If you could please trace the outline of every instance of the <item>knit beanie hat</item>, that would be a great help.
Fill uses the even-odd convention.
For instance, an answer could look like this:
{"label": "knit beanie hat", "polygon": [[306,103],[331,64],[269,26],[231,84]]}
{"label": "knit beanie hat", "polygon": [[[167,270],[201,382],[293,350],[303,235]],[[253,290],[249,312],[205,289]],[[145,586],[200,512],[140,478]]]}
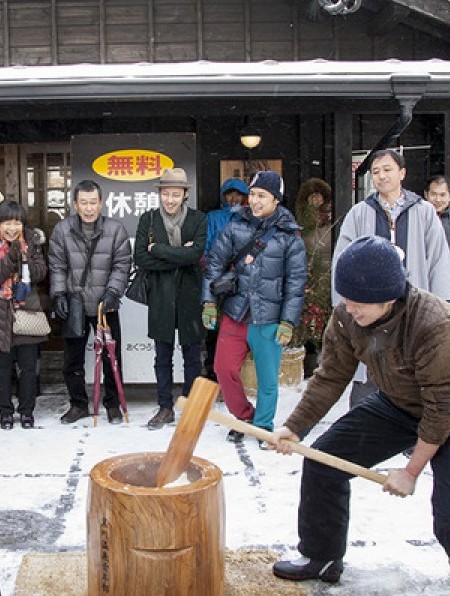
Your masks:
{"label": "knit beanie hat", "polygon": [[260,171],[256,173],[249,186],[249,188],[258,188],[266,190],[275,196],[278,201],[283,201],[284,191],[284,183],[283,179],[280,175],[273,171],[267,170],[269,171]]}
{"label": "knit beanie hat", "polygon": [[249,195],[249,190],[247,184],[241,180],[237,178],[228,178],[223,184],[220,190],[220,195],[223,195],[228,192],[234,190],[244,195]]}
{"label": "knit beanie hat", "polygon": [[396,249],[389,240],[377,236],[363,236],[350,243],[338,258],[335,270],[335,289],[339,295],[355,302],[371,304],[381,303],[400,298],[404,294],[406,286],[406,273],[400,257]]}

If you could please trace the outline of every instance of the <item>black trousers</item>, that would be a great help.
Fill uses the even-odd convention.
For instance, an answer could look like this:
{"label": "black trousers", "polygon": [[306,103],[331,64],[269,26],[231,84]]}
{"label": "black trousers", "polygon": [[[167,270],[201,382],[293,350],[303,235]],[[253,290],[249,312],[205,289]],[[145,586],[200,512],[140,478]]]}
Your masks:
{"label": "black trousers", "polygon": [[[84,336],[80,338],[64,338],[64,356],[63,375],[69,393],[71,405],[75,405],[84,408],[88,407],[88,398],[85,381],[85,351],[91,328],[95,331],[97,324],[97,316],[92,317],[86,317],[86,331]],[[103,403],[105,408],[118,407],[120,403],[110,362],[106,348],[102,354],[102,360],[104,380],[104,393]],[[115,352],[119,371],[122,379],[121,336],[121,330],[118,312],[106,313],[107,323],[111,330],[112,338],[116,341]]]}
{"label": "black trousers", "polygon": [[206,334],[205,342],[206,354],[204,361],[205,371],[208,374],[214,373],[214,363],[218,333],[218,328],[213,330],[208,330]]}
{"label": "black trousers", "polygon": [[[361,465],[371,467],[415,445],[419,420],[394,406],[387,396],[379,390],[371,394],[331,426],[329,430],[314,442],[313,447]],[[349,516],[350,486],[351,475],[305,458],[302,478],[298,516],[299,552],[309,558],[328,561],[343,557],[346,551]],[[439,449],[430,463],[433,473],[432,507],[434,524],[433,528],[435,536],[450,558],[450,509],[449,505],[450,485],[450,438]]]}
{"label": "black trousers", "polygon": [[0,415],[12,415],[14,412],[14,406],[11,398],[12,388],[12,371],[14,360],[17,364],[17,383],[18,413],[29,416],[32,415],[35,407],[36,399],[37,368],[38,348],[38,344],[24,344],[14,346],[10,352],[0,352]]}
{"label": "black trousers", "polygon": [[[158,403],[160,407],[169,409],[173,408],[173,365],[174,343],[171,343],[155,340],[155,348],[156,352],[154,368],[157,381],[157,387]],[[188,396],[195,378],[201,375],[201,343],[196,343],[186,344],[181,346],[183,358],[184,370],[184,382],[182,392],[183,396]]]}

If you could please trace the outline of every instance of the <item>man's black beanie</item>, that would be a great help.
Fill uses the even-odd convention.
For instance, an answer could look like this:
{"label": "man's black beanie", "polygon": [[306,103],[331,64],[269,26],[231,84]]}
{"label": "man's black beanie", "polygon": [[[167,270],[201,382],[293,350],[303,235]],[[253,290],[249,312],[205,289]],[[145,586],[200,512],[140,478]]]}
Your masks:
{"label": "man's black beanie", "polygon": [[364,236],[355,240],[348,245],[338,258],[335,270],[335,288],[337,293],[343,297],[355,302],[372,304],[385,302],[397,299],[404,295],[406,284],[406,273],[400,257],[396,249],[389,240],[377,236]]}

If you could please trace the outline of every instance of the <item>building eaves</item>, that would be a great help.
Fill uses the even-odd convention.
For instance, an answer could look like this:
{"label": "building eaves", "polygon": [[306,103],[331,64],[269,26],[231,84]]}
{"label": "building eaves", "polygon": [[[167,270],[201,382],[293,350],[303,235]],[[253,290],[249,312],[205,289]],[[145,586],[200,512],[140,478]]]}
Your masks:
{"label": "building eaves", "polygon": [[40,100],[52,101],[85,100],[180,100],[190,98],[267,97],[318,97],[389,98],[397,95],[395,88],[400,88],[413,95],[417,93],[430,98],[450,98],[450,61],[435,60],[419,61],[403,61],[395,60],[364,62],[346,62],[318,60],[295,62],[221,63],[213,62],[171,63],[100,64],[81,64],[62,66],[9,67],[0,69],[0,102]]}

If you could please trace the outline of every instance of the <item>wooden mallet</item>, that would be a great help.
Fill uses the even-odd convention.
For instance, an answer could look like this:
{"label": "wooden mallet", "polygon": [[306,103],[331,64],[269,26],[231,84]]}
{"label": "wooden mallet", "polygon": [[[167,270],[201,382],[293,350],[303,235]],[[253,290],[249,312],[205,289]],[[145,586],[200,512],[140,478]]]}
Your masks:
{"label": "wooden mallet", "polygon": [[[206,408],[204,404],[203,389],[204,384],[201,384],[195,394],[191,393],[188,400],[182,396],[177,400],[176,407],[184,411],[179,422],[181,422],[185,413],[188,413],[183,422],[184,434],[188,428],[188,436],[195,436],[196,442],[201,430],[198,426],[200,422],[200,416],[193,417],[193,413],[202,407],[201,423],[202,427],[206,418],[235,430],[255,437],[273,444],[273,433],[244,422],[232,417],[213,410],[205,413]],[[292,442],[292,451],[318,462],[340,470],[355,476],[361,477],[383,485],[387,479],[387,475],[382,474],[354,463],[299,443]],[[189,460],[182,464],[187,467]],[[209,384],[216,385],[209,380]],[[195,443],[191,446],[193,451]],[[199,406],[194,402],[199,401]],[[210,404],[214,401],[215,395]]]}

